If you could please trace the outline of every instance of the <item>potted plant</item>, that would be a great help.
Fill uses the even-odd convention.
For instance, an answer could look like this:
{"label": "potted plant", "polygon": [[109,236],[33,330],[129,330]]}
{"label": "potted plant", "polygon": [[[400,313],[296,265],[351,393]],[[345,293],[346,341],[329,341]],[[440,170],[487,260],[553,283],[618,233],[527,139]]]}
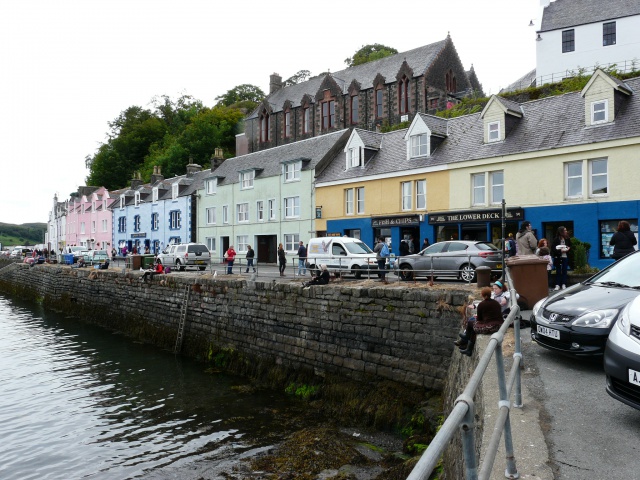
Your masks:
{"label": "potted plant", "polygon": [[568,273],[567,285],[571,285],[579,283],[587,279],[599,271],[599,269],[588,265],[588,255],[591,245],[587,242],[583,242],[576,238],[572,238],[571,241],[572,247],[570,253],[570,269]]}

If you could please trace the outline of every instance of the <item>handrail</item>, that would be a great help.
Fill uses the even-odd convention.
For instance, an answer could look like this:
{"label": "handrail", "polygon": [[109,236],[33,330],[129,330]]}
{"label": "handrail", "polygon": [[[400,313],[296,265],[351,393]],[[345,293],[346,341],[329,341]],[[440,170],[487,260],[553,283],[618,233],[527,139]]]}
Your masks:
{"label": "handrail", "polygon": [[[467,480],[489,479],[499,446],[500,439],[504,432],[506,463],[505,478],[518,478],[513,445],[509,412],[511,407],[510,396],[515,392],[514,407],[522,407],[521,381],[520,370],[522,359],[520,336],[520,312],[515,289],[510,287],[510,312],[498,332],[493,334],[472,375],[462,394],[456,398],[452,411],[406,480],[421,480],[428,479],[450,441],[460,428]],[[494,353],[495,353],[499,390],[498,414],[493,433],[489,441],[479,474],[475,453],[475,443],[473,426],[475,411],[473,399]],[[508,380],[505,377],[502,343],[509,327],[513,322],[514,328],[515,345],[512,365]],[[507,266],[505,273],[508,284],[512,285],[509,268]]]}

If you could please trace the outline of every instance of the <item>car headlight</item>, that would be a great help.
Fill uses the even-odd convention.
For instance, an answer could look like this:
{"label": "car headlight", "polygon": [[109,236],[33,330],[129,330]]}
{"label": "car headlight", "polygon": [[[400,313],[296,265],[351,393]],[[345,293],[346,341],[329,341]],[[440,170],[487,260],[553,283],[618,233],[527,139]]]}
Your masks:
{"label": "car headlight", "polygon": [[588,327],[593,328],[609,328],[617,315],[619,310],[617,309],[608,309],[604,310],[600,310],[588,313],[580,317],[573,322],[574,326]]}
{"label": "car headlight", "polygon": [[537,314],[542,305],[546,299],[547,298],[544,298],[540,300],[533,306],[532,311],[533,316],[537,316]]}
{"label": "car headlight", "polygon": [[631,335],[630,334],[630,304],[627,305],[622,311],[618,318],[617,325],[620,330],[627,336]]}

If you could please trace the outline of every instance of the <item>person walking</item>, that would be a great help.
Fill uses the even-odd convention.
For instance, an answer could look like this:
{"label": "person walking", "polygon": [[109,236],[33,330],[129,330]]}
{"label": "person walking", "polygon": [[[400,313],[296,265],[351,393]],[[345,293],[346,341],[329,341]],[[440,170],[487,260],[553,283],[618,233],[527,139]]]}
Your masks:
{"label": "person walking", "polygon": [[280,243],[278,247],[278,251],[277,251],[279,267],[280,276],[285,276],[284,271],[287,263],[286,254],[282,243]]}
{"label": "person walking", "polygon": [[306,275],[306,266],[307,254],[307,250],[303,242],[300,240],[297,254],[298,256],[298,276]]}
{"label": "person walking", "polygon": [[571,241],[567,230],[564,226],[560,226],[557,230],[557,233],[552,242],[551,250],[551,254],[554,259],[554,263],[556,272],[555,281],[555,290],[565,289],[566,287],[568,264],[568,253],[571,247]]}
{"label": "person walking", "polygon": [[505,239],[504,246],[505,256],[507,257],[511,257],[516,255],[516,242],[514,238],[513,237],[513,233],[509,233],[507,238]]}
{"label": "person walking", "polygon": [[429,242],[428,238],[424,238],[422,245],[421,250],[423,250],[430,246],[430,242]]}
{"label": "person walking", "polygon": [[390,254],[389,249],[383,237],[378,237],[378,243],[374,248],[374,253],[376,253],[376,259],[378,266],[378,274],[380,278],[380,282],[387,283],[386,278],[386,261]]}
{"label": "person walking", "polygon": [[637,240],[633,232],[631,232],[630,225],[627,221],[620,221],[618,225],[617,230],[612,236],[610,240],[609,245],[614,247],[611,258],[617,260],[635,251],[634,245],[637,245]]}
{"label": "person walking", "polygon": [[254,264],[255,253],[254,251],[250,245],[248,245],[247,248],[246,258],[247,262],[246,272],[244,273],[249,273],[249,268],[252,268],[254,274],[256,271]]}
{"label": "person walking", "polygon": [[225,257],[227,261],[227,274],[232,274],[232,269],[236,253],[233,246],[231,245],[225,253]]}
{"label": "person walking", "polygon": [[537,241],[535,236],[532,231],[531,223],[526,220],[522,222],[521,228],[516,235],[517,252],[516,255],[533,255],[537,247]]}

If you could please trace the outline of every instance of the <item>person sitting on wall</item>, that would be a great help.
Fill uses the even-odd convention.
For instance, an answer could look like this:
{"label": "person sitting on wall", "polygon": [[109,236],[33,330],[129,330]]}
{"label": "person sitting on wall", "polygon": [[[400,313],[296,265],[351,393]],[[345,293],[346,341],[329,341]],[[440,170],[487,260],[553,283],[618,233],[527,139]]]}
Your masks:
{"label": "person sitting on wall", "polygon": [[490,287],[485,287],[480,291],[483,299],[478,305],[476,309],[476,321],[467,323],[465,332],[459,335],[461,339],[454,343],[460,348],[462,354],[471,356],[472,354],[477,334],[491,334],[497,332],[500,328],[504,320],[502,316],[501,306],[499,302],[491,298],[492,290]]}
{"label": "person sitting on wall", "polygon": [[164,268],[161,260],[157,258],[156,262],[155,267],[151,269],[145,271],[144,275],[143,273],[142,281],[146,282],[148,276],[151,280],[156,274],[160,274],[164,273]]}
{"label": "person sitting on wall", "polygon": [[108,269],[110,262],[108,258],[107,258],[104,263],[102,263],[99,267],[99,269]]}
{"label": "person sitting on wall", "polygon": [[327,267],[328,266],[324,264],[320,266],[320,274],[309,281],[303,284],[304,287],[307,287],[311,285],[327,285],[330,279],[330,275]]}
{"label": "person sitting on wall", "polygon": [[86,266],[86,264],[84,260],[84,257],[81,256],[78,260],[77,263],[72,266],[72,268],[81,268]]}

